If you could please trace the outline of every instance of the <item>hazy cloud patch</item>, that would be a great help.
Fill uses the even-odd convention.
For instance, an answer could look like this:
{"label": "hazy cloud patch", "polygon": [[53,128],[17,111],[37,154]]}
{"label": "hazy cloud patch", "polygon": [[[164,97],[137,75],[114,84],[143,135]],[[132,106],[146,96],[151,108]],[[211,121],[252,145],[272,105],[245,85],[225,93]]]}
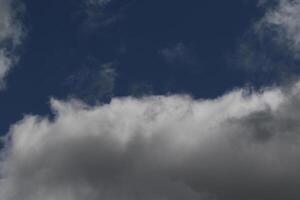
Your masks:
{"label": "hazy cloud patch", "polygon": [[[262,84],[268,84],[266,80],[270,80],[271,82],[284,81],[291,79],[291,77],[300,73],[300,60],[299,53],[300,47],[299,43],[300,39],[300,33],[298,30],[300,26],[299,14],[300,2],[299,0],[269,0],[265,1],[258,1],[259,9],[264,12],[262,18],[253,23],[253,24],[237,41],[237,46],[232,56],[228,56],[229,65],[234,66],[238,69],[254,75],[255,82],[265,82]],[[257,81],[258,78],[262,81]]]}
{"label": "hazy cloud patch", "polygon": [[260,32],[271,31],[276,34],[273,34],[274,40],[279,44],[285,46],[288,50],[293,51],[294,55],[299,59],[300,54],[300,0],[278,0],[277,5],[267,9],[266,13],[264,17],[257,25],[257,31]]}
{"label": "hazy cloud patch", "polygon": [[66,80],[63,85],[69,90],[70,96],[78,98],[88,103],[92,103],[93,104],[97,102],[106,101],[113,97],[115,86],[115,82],[117,77],[117,73],[115,67],[116,64],[112,62],[110,63],[104,63],[100,64],[96,59],[90,59],[84,66],[70,75]]}
{"label": "hazy cloud patch", "polygon": [[100,28],[103,28],[114,24],[123,18],[124,10],[126,7],[129,1],[109,0],[89,0],[83,2],[82,13],[83,14],[82,19],[83,19],[82,26],[82,31],[89,33],[91,33],[96,30]]}
{"label": "hazy cloud patch", "polygon": [[102,7],[106,5],[112,1],[113,0],[88,0],[85,2],[87,6],[101,6]]}
{"label": "hazy cloud patch", "polygon": [[185,67],[188,65],[192,65],[196,64],[196,57],[190,48],[182,42],[180,42],[176,44],[159,50],[159,55],[160,55],[164,58],[167,63],[174,65],[182,65],[180,66]]}
{"label": "hazy cloud patch", "polygon": [[14,55],[14,51],[17,46],[20,45],[22,39],[24,35],[24,33],[21,22],[19,19],[20,15],[24,8],[18,1],[12,0],[0,0],[0,89],[3,89],[5,86],[5,78],[7,74],[11,68],[16,62],[18,60],[16,55]]}

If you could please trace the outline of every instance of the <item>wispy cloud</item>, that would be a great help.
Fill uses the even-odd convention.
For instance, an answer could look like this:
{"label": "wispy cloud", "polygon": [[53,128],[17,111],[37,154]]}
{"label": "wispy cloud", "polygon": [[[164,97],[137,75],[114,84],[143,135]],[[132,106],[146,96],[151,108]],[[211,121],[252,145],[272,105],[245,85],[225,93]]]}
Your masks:
{"label": "wispy cloud", "polygon": [[258,23],[256,28],[258,32],[272,31],[274,35],[273,36],[276,42],[286,47],[290,50],[294,52],[294,55],[298,58],[300,58],[300,0],[278,0],[276,5],[268,9],[263,19]]}
{"label": "wispy cloud", "polygon": [[262,17],[252,24],[252,25],[238,41],[236,50],[232,57],[229,56],[230,64],[235,66],[239,69],[256,74],[255,78],[265,79],[266,80],[268,76],[277,77],[277,79],[286,79],[297,74],[300,69],[300,22],[299,18],[300,8],[300,0],[268,0],[266,1],[259,1],[258,8],[265,12]]}
{"label": "wispy cloud", "polygon": [[114,0],[88,0],[84,2],[87,4],[85,5],[92,6],[101,6],[102,7],[106,5],[112,1]]}
{"label": "wispy cloud", "polygon": [[87,0],[89,1],[84,1],[83,8],[83,14],[84,12],[83,21],[83,30],[89,32],[101,27],[105,27],[109,25],[113,24],[118,21],[122,18],[122,11],[124,7],[122,6],[112,9],[113,4],[119,2],[116,0]]}
{"label": "wispy cloud", "polygon": [[19,15],[23,8],[21,7],[19,3],[13,0],[0,0],[0,87],[2,90],[5,86],[4,79],[11,68],[17,60],[17,56],[13,54],[15,49],[21,42],[22,38],[24,34],[23,29],[21,23],[19,19]]}
{"label": "wispy cloud", "polygon": [[115,69],[115,63],[112,62],[108,63],[104,63],[100,64],[96,59],[89,59],[82,68],[70,75],[67,79],[64,84],[69,90],[70,96],[78,98],[84,100],[84,101],[92,104],[110,99],[114,95],[115,82],[117,77],[117,73]]}
{"label": "wispy cloud", "polygon": [[191,65],[196,63],[196,59],[191,49],[187,47],[188,46],[181,42],[166,48],[159,50],[159,54],[169,63],[171,64],[182,65],[186,66],[187,65]]}

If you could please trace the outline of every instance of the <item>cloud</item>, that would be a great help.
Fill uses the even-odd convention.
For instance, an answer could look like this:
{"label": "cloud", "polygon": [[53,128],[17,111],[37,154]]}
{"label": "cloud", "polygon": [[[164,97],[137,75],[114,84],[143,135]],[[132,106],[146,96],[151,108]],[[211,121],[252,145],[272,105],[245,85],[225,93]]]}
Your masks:
{"label": "cloud", "polygon": [[289,50],[293,52],[294,56],[299,60],[300,52],[300,0],[277,0],[275,6],[271,6],[268,8],[266,13],[262,20],[257,24],[257,31],[262,33],[267,32],[272,32],[274,40],[279,44],[285,47]]}
{"label": "cloud", "polygon": [[[244,89],[232,91],[216,99],[198,100],[184,95],[113,98],[109,104],[89,106],[78,100],[62,101],[52,99],[50,103],[54,117],[27,115],[24,119],[13,125],[4,141],[5,147],[2,152],[2,159],[0,163],[0,198],[6,200],[79,200],[83,199],[96,200],[155,200],[159,199],[214,200],[268,200],[279,199],[298,200],[300,196],[300,158],[300,81],[286,88],[280,87],[267,88],[255,92]],[[276,30],[276,43],[282,38],[288,42],[289,52],[295,56],[298,52],[296,32],[289,29],[288,20],[275,18],[270,21],[269,16],[285,16],[286,12],[282,11],[285,5],[292,5],[292,1],[281,1],[278,5],[269,10],[256,30],[265,32],[273,24],[271,30]],[[87,72],[93,83],[98,87],[98,82],[93,82],[99,76],[109,83],[113,83],[114,71],[110,64],[102,66],[100,71]],[[182,54],[182,46],[164,50],[165,55],[175,59]],[[10,61],[9,55],[3,54],[2,65],[9,65]],[[252,53],[245,46],[244,54]],[[82,85],[89,82],[84,79]],[[294,17],[295,11],[290,11]],[[284,52],[279,47],[278,52]]]}
{"label": "cloud", "polygon": [[254,76],[255,81],[256,83],[258,78],[264,84],[272,79],[271,82],[281,80],[285,81],[295,75],[299,74],[300,58],[300,22],[299,18],[300,8],[300,0],[263,0],[258,2],[258,9],[264,13],[262,17],[254,22],[244,34],[237,41],[237,46],[232,55],[228,57],[229,64]]}
{"label": "cloud", "polygon": [[153,95],[153,84],[149,82],[143,81],[139,82],[137,82],[130,85],[129,94],[130,92],[131,96],[137,97],[148,96]]}
{"label": "cloud", "polygon": [[21,23],[18,18],[20,13],[22,9],[19,3],[13,0],[0,0],[0,87],[2,90],[5,86],[4,79],[11,68],[15,63],[17,61],[17,57],[13,53],[15,49],[21,42],[23,36],[23,32]]}
{"label": "cloud", "polygon": [[89,0],[84,2],[86,2],[86,5],[93,6],[101,6],[102,7],[106,5],[112,1],[113,0]]}
{"label": "cloud", "polygon": [[229,200],[236,199],[253,200],[284,199],[295,200],[300,198],[299,185],[300,153],[300,109],[300,82],[288,89],[273,88],[251,93],[245,90],[233,91],[219,98],[210,100],[195,100],[187,96],[152,96],[141,98],[115,98],[108,104],[90,107],[76,100],[65,102],[52,99],[51,104],[55,116],[52,120],[46,117],[29,115],[11,127],[1,165],[0,198],[7,200],[53,200],[62,199],[66,200],[127,199],[151,200],[156,199],[182,199]]}
{"label": "cloud", "polygon": [[174,64],[187,66],[185,65],[192,65],[196,63],[196,61],[195,57],[192,52],[184,43],[180,42],[172,46],[159,50],[159,54],[169,63]]}
{"label": "cloud", "polygon": [[64,84],[68,89],[71,96],[82,99],[86,102],[93,104],[100,101],[106,101],[112,97],[114,93],[116,79],[118,75],[115,68],[115,63],[112,62],[99,64],[98,60],[92,58],[87,61],[86,66],[82,67],[77,71],[68,77]]}
{"label": "cloud", "polygon": [[127,5],[126,1],[106,0],[89,0],[87,1],[83,1],[83,12],[82,31],[89,33],[96,32],[97,29],[109,26],[110,25],[114,24],[120,20],[123,16],[124,9],[125,9]]}

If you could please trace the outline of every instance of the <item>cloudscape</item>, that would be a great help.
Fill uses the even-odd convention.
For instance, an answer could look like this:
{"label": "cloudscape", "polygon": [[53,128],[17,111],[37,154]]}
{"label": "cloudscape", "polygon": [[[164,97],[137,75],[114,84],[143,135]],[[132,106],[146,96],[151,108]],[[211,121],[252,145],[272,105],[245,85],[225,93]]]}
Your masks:
{"label": "cloudscape", "polygon": [[300,0],[217,1],[156,1],[114,0],[34,1],[0,0],[0,126],[1,141],[0,150],[0,200],[13,200],[194,200],[298,200],[300,196],[300,109]]}

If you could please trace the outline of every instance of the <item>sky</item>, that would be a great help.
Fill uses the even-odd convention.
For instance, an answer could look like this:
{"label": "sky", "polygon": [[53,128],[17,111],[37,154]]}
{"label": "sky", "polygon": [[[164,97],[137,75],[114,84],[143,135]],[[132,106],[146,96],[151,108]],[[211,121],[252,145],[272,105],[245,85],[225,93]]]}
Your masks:
{"label": "sky", "polygon": [[231,0],[227,1],[207,0],[149,0],[0,0],[0,200],[99,200],[256,200],[298,200],[300,196],[300,106],[300,0]]}

